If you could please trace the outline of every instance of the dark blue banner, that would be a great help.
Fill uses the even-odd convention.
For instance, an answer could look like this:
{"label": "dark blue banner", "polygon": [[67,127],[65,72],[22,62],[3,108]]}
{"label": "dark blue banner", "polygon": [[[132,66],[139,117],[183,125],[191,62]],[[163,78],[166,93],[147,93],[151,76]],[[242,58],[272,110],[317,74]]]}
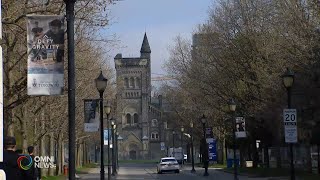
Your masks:
{"label": "dark blue banner", "polygon": [[216,143],[216,139],[212,138],[208,138],[207,141],[208,145],[209,161],[217,161],[217,156]]}

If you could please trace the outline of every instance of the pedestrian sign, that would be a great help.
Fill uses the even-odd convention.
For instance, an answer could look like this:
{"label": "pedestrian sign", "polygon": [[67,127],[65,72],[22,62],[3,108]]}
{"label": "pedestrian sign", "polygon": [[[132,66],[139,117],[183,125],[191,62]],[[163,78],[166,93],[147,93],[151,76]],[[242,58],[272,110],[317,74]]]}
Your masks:
{"label": "pedestrian sign", "polygon": [[163,142],[160,143],[161,149],[162,151],[165,150],[165,143]]}
{"label": "pedestrian sign", "polygon": [[283,112],[284,129],[285,131],[285,142],[288,143],[297,143],[297,114],[296,109],[284,109]]}

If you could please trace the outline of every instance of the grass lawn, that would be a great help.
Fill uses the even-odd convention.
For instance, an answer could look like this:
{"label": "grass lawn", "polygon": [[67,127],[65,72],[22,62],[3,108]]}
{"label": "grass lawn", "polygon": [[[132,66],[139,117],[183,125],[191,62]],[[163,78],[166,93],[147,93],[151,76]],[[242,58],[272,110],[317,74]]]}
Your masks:
{"label": "grass lawn", "polygon": [[[227,167],[227,165],[225,164],[213,164],[209,165],[209,168],[223,168],[223,169]],[[203,167],[203,163],[196,163],[195,166],[199,167]]]}
{"label": "grass lawn", "polygon": [[[241,173],[259,177],[274,177],[289,176],[290,174],[290,173],[289,169],[279,168],[240,168],[238,172]],[[296,170],[295,172],[297,177],[299,177],[303,179],[304,180],[318,180],[320,179],[320,175],[308,173],[304,171],[302,171]],[[224,170],[228,172],[233,173],[233,168],[224,168]]]}
{"label": "grass lawn", "polygon": [[85,164],[81,167],[76,168],[76,173],[79,174],[87,174],[89,169],[91,168],[95,168],[99,167],[99,164],[96,164],[92,163],[90,164]]}
{"label": "grass lawn", "polygon": [[149,163],[147,164],[154,163],[158,163],[159,160],[119,160],[119,164],[124,163],[133,163],[140,164]]}

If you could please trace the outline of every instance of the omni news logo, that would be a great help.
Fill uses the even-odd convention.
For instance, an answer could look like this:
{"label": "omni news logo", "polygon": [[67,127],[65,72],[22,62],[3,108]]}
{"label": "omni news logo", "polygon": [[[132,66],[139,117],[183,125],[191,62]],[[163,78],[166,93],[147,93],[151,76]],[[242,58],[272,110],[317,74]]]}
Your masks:
{"label": "omni news logo", "polygon": [[17,159],[18,167],[24,170],[28,170],[34,165],[35,168],[56,168],[56,164],[54,164],[54,157],[52,156],[35,156],[33,160],[30,155],[22,155]]}

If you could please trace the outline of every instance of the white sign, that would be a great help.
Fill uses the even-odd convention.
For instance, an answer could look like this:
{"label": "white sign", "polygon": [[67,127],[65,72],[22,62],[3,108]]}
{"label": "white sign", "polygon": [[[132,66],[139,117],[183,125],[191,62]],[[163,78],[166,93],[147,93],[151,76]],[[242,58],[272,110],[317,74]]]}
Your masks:
{"label": "white sign", "polygon": [[161,150],[165,150],[165,143],[163,142],[160,143],[161,149]]}
{"label": "white sign", "polygon": [[296,109],[284,109],[283,112],[284,129],[285,131],[285,142],[288,143],[297,143],[297,123],[297,114]]}

